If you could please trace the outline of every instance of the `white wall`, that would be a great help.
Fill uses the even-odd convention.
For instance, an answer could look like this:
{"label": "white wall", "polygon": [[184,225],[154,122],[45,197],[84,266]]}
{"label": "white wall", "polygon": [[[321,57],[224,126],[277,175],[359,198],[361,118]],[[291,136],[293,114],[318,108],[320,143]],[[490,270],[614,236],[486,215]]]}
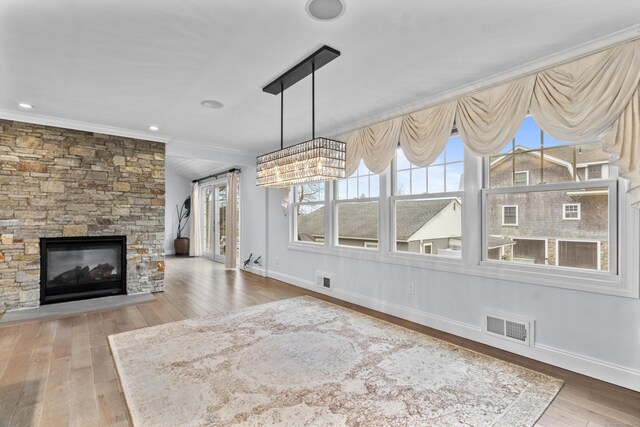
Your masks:
{"label": "white wall", "polygon": [[249,271],[262,275],[264,275],[266,248],[266,237],[267,233],[266,220],[266,189],[256,186],[256,170],[255,165],[244,165],[240,177],[240,195],[241,199],[240,206],[241,218],[240,222],[241,238],[240,258],[239,263],[240,267],[243,268],[243,263],[252,253],[254,260],[261,256],[262,258],[262,266],[257,265],[252,262]]}
{"label": "white wall", "polygon": [[[168,255],[175,253],[173,241],[176,237],[178,219],[178,215],[176,211],[176,204],[180,208],[190,193],[190,180],[178,174],[169,168],[165,168],[165,175],[165,243],[164,241],[165,253]],[[189,237],[189,228],[191,219],[190,218],[182,233],[183,237]]]}
{"label": "white wall", "polygon": [[[316,271],[325,271],[333,274],[331,291],[325,291],[330,295],[507,350],[634,389],[640,390],[640,300],[479,277],[309,252],[288,248],[288,218],[282,215],[280,191],[269,189],[268,231],[268,276],[321,292],[325,290],[314,285]],[[485,307],[534,318],[536,327],[535,347],[528,347],[485,335],[481,331],[481,311]],[[415,296],[408,293],[408,282],[415,283]]]}

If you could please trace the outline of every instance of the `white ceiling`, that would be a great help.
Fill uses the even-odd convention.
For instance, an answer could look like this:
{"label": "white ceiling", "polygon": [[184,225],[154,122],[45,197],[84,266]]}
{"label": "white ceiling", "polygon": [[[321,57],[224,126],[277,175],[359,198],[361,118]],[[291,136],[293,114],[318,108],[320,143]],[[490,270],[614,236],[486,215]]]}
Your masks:
{"label": "white ceiling", "polygon": [[[261,92],[263,86],[325,43],[341,51],[342,55],[316,74],[316,133],[332,136],[433,100],[480,81],[501,76],[577,47],[600,43],[640,36],[640,0],[547,0],[525,1],[501,0],[346,0],[346,13],[337,21],[319,22],[305,14],[305,0],[188,0],[0,0],[0,118],[27,117],[39,122],[80,124],[86,127],[151,135],[167,141],[185,141],[254,154],[272,150],[279,146],[279,97]],[[285,91],[285,144],[299,142],[311,137],[310,80],[306,79]],[[223,110],[204,109],[198,104],[205,99],[216,99],[226,104]],[[36,107],[27,113],[16,107],[18,102],[29,102]],[[159,125],[160,131],[154,135],[148,131],[149,124]]]}
{"label": "white ceiling", "polygon": [[206,177],[211,175],[229,170],[235,166],[227,163],[201,159],[188,158],[175,156],[166,156],[165,163],[165,167],[190,180],[193,180]]}

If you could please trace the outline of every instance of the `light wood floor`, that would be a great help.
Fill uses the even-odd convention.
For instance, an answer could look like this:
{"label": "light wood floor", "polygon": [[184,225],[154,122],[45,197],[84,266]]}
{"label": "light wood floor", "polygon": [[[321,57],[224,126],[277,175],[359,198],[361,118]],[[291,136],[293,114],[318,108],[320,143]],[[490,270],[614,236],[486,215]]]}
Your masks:
{"label": "light wood floor", "polygon": [[0,327],[0,426],[125,426],[131,423],[106,338],[110,334],[196,317],[220,313],[248,306],[306,294],[313,295],[492,356],[558,377],[566,381],[563,389],[539,421],[538,426],[640,426],[640,394],[467,340],[297,288],[275,280],[262,278],[249,273],[225,271],[221,265],[202,259],[168,258],[166,262],[166,292],[156,294],[156,301],[107,311],[87,313],[56,319],[25,322]]}

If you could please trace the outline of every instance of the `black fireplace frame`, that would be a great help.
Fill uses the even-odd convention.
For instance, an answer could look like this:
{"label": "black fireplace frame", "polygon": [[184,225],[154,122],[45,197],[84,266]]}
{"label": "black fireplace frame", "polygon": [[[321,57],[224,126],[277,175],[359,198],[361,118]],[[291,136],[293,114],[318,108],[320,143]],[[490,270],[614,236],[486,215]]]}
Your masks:
{"label": "black fireplace frame", "polygon": [[[127,250],[126,236],[123,235],[119,236],[99,236],[40,238],[40,304],[46,304],[100,297],[126,294]],[[104,244],[116,244],[121,245],[121,279],[102,283],[100,289],[96,289],[94,285],[88,284],[71,286],[65,287],[65,292],[61,293],[47,289],[47,265],[46,256],[48,247],[60,245],[61,243],[70,248],[76,247],[81,248],[86,247],[87,244],[97,243]]]}

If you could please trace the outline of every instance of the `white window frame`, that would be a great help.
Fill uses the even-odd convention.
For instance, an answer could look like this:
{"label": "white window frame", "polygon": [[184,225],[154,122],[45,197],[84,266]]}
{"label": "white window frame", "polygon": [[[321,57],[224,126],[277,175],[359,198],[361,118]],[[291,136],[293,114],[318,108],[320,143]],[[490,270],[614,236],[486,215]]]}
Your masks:
{"label": "white window frame", "polygon": [[[429,242],[430,243],[422,243],[421,246],[422,252],[420,253],[426,254],[433,255],[433,243]],[[427,253],[425,249],[427,248],[428,246],[430,249],[429,253]]]}
{"label": "white window frame", "polygon": [[[605,293],[611,293],[602,291],[607,288],[595,284],[599,282],[607,282],[611,284],[620,284],[620,276],[617,271],[618,261],[618,251],[620,247],[618,243],[618,222],[614,220],[609,220],[609,247],[618,249],[609,253],[610,267],[608,272],[576,269],[554,265],[526,265],[531,272],[549,270],[547,274],[552,274],[558,277],[572,277],[579,280],[592,279],[594,283],[593,289]],[[568,182],[549,184],[541,184],[525,187],[488,188],[482,189],[482,198],[483,212],[486,212],[488,195],[497,194],[567,190],[608,187],[610,201],[608,211],[608,218],[616,218],[617,202],[616,198],[618,181],[613,179],[588,182]],[[482,221],[482,258],[481,265],[492,265],[500,269],[508,269],[514,272],[526,272],[525,264],[514,262],[503,262],[487,259],[487,221]],[[559,286],[573,289],[592,288],[587,283],[583,286],[570,284],[563,286]],[[636,244],[635,254],[640,251]],[[563,272],[561,270],[571,270]],[[624,243],[628,245],[629,241]]]}
{"label": "white window frame", "polygon": [[[421,245],[421,252],[417,252],[397,251],[396,220],[396,203],[399,201],[414,200],[444,199],[458,199],[462,207],[462,212],[464,216],[464,182],[462,182],[463,186],[463,190],[457,191],[428,193],[428,171],[430,166],[445,166],[444,175],[444,188],[446,191],[446,175],[447,177],[446,165],[461,164],[465,165],[466,156],[461,160],[447,162],[446,153],[442,162],[433,164],[426,167],[427,179],[427,192],[423,193],[412,194],[396,195],[397,187],[397,152],[390,166],[390,184],[389,211],[390,215],[389,228],[389,247],[391,252],[400,256],[408,257],[431,258],[445,258],[445,255],[438,255],[437,253],[425,254]],[[422,167],[412,165],[412,168],[405,168],[400,171],[418,169]],[[464,256],[464,245],[460,251],[462,256]],[[461,227],[462,237],[464,233],[463,227]],[[461,258],[456,258],[446,257],[455,260]],[[446,151],[446,144],[443,150]],[[451,137],[458,136],[453,134]]]}
{"label": "white window frame", "polygon": [[[533,265],[486,260],[486,241],[487,231],[483,219],[488,188],[483,188],[484,177],[488,177],[488,160],[476,155],[465,149],[462,206],[464,246],[462,258],[452,258],[391,251],[392,227],[391,168],[387,168],[380,176],[379,221],[379,251],[333,246],[334,230],[334,185],[327,183],[325,194],[331,215],[325,215],[326,232],[325,245],[306,244],[289,240],[288,249],[326,256],[328,260],[349,259],[368,261],[478,277],[482,279],[495,279],[563,289],[634,298],[640,298],[640,210],[633,208],[627,199],[628,181],[617,178],[617,167],[609,166],[610,180],[568,183],[577,188],[592,184],[596,187],[618,186],[617,197],[617,205],[609,208],[610,227],[616,231],[610,237],[609,246],[618,248],[615,260],[610,259],[611,272],[587,271],[564,267]],[[511,191],[538,190],[542,188],[520,186]],[[292,220],[293,205],[289,204],[289,224]],[[548,184],[544,188],[550,191],[553,184]]]}
{"label": "white window frame", "polygon": [[[502,226],[509,227],[518,227],[519,223],[519,210],[518,205],[503,205],[501,206],[502,216]],[[506,223],[505,220],[505,208],[515,208],[515,223]],[[521,187],[516,187],[519,188]]]}
{"label": "white window frame", "polygon": [[[296,191],[296,186],[290,188],[288,197],[291,208],[291,212],[290,216],[292,219],[290,222],[290,242],[292,241],[297,244],[317,246],[325,245],[327,240],[326,238],[327,234],[327,205],[328,193],[326,184],[323,185],[325,186],[324,193],[325,197],[324,200],[314,201],[307,201],[297,202]],[[325,237],[322,241],[317,241],[313,242],[298,240],[298,232],[297,209],[298,206],[303,206],[305,205],[324,205],[324,209]]]}
{"label": "white window frame", "polygon": [[[581,203],[566,203],[568,204],[563,204],[562,213],[563,220],[581,220]],[[566,210],[568,206],[577,206],[577,212],[576,210],[577,216],[575,217],[567,217],[567,210]]]}
{"label": "white window frame", "polygon": [[[382,216],[381,218],[383,195],[387,193],[383,189],[384,182],[381,174],[369,173],[369,186],[371,186],[371,179],[377,177],[379,181],[379,196],[377,197],[338,199],[338,191],[339,179],[326,186],[331,187],[331,192],[324,191],[326,195],[328,192],[331,196],[331,209],[330,228],[332,231],[332,239],[328,244],[334,248],[342,248],[350,250],[372,252],[379,251],[381,246],[381,228]],[[377,202],[378,206],[378,243],[377,247],[367,247],[366,241],[363,247],[344,245],[339,244],[339,217],[338,212],[340,204],[361,203],[366,203],[369,202]],[[353,177],[353,175],[343,178],[346,180]]]}
{"label": "white window frame", "polygon": [[[514,175],[514,181],[513,185],[516,186],[528,186],[529,184],[529,171],[527,170],[523,171],[516,171]],[[519,175],[517,174],[525,174],[526,178],[526,183],[522,185],[523,184],[516,184],[515,181],[515,176]]]}

